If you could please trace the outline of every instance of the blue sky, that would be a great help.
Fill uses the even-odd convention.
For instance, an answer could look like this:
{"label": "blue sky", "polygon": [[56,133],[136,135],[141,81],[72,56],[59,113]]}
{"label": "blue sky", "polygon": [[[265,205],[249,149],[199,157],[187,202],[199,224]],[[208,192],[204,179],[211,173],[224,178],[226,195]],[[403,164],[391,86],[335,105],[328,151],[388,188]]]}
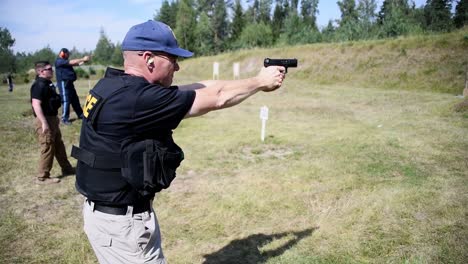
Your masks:
{"label": "blue sky", "polygon": [[[7,28],[16,40],[13,50],[17,52],[33,52],[49,45],[53,50],[58,52],[63,46],[70,49],[74,47],[81,51],[85,50],[89,51],[94,49],[99,38],[101,27],[113,43],[121,42],[127,31],[131,26],[153,18],[154,14],[160,7],[163,0],[75,0],[71,1],[61,0],[0,0],[0,27]],[[319,6],[318,25],[322,26],[326,25],[330,19],[337,19],[341,16],[335,0],[319,0]],[[426,2],[425,0],[415,0],[416,5],[420,6]]]}

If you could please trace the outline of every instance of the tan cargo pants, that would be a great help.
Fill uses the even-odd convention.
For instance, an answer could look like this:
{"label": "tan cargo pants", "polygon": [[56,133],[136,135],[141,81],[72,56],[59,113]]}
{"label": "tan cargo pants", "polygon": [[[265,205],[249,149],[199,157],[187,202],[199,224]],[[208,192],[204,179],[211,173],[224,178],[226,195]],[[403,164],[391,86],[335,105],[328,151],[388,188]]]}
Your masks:
{"label": "tan cargo pants", "polygon": [[161,236],[158,222],[155,211],[133,214],[132,207],[128,206],[127,215],[114,215],[104,213],[94,210],[94,203],[90,202],[90,204],[85,200],[83,207],[84,230],[95,253],[100,264],[135,264],[139,263],[166,264],[166,260],[163,254],[161,246]]}
{"label": "tan cargo pants", "polygon": [[59,121],[58,117],[54,116],[46,116],[46,119],[50,128],[48,132],[42,134],[42,124],[40,120],[36,117],[34,122],[36,134],[38,141],[40,145],[40,155],[38,167],[37,178],[49,178],[51,169],[52,169],[54,157],[56,158],[63,172],[64,171],[72,169],[70,162],[68,160],[65,147],[63,142],[61,132],[59,126]]}

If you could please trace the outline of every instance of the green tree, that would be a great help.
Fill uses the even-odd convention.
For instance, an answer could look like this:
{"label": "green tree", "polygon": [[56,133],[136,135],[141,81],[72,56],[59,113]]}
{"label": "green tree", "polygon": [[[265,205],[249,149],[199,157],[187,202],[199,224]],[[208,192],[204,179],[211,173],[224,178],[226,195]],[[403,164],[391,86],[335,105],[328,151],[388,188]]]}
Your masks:
{"label": "green tree", "polygon": [[52,50],[48,44],[47,46],[41,49],[36,51],[33,53],[17,52],[15,56],[15,69],[17,73],[24,73],[33,68],[35,62],[44,60],[49,61],[53,66],[58,53]]}
{"label": "green tree", "polygon": [[273,33],[273,38],[276,39],[279,37],[283,28],[284,19],[286,18],[286,13],[285,4],[289,5],[288,1],[286,0],[277,0],[275,6],[275,8],[273,12],[273,17],[271,25],[271,29]]}
{"label": "green tree", "polygon": [[457,28],[460,28],[468,24],[468,0],[459,0],[456,6],[455,10],[454,23]]}
{"label": "green tree", "polygon": [[432,31],[450,31],[453,27],[453,23],[451,17],[451,0],[428,0],[425,7],[425,15],[427,28]]}
{"label": "green tree", "polygon": [[337,2],[341,13],[341,18],[339,22],[339,27],[336,33],[339,40],[357,40],[359,37],[359,32],[358,28],[359,24],[358,17],[358,12],[356,8],[356,4],[354,0],[343,0]]}
{"label": "green tree", "polygon": [[379,27],[379,31],[378,36],[381,37],[396,37],[396,36],[408,34],[412,32],[416,32],[420,30],[419,26],[414,20],[411,13],[412,12],[407,0],[385,0],[382,5],[381,9],[379,12],[377,22]]}
{"label": "green tree", "polygon": [[304,24],[316,30],[318,29],[316,22],[318,13],[318,4],[319,0],[302,0],[301,3],[301,14]]}
{"label": "green tree", "polygon": [[210,20],[206,12],[202,12],[199,18],[199,20],[196,27],[196,35],[195,33],[197,47],[196,45],[195,52],[199,55],[209,55],[213,53],[214,53],[213,41],[214,37],[213,30],[212,31]]}
{"label": "green tree", "polygon": [[112,65],[117,66],[123,66],[123,61],[124,63],[122,50],[121,43],[118,42],[115,46],[112,54],[111,59],[110,61]]}
{"label": "green tree", "polygon": [[272,0],[260,0],[258,6],[258,21],[264,22],[265,24],[270,23],[271,19],[270,14],[271,12]]}
{"label": "green tree", "polygon": [[382,4],[381,8],[378,14],[378,18],[377,22],[380,24],[384,23],[386,19],[390,18],[395,10],[401,10],[403,14],[408,14],[409,6],[407,0],[384,0]]}
{"label": "green tree", "polygon": [[372,38],[376,32],[373,32],[374,25],[376,18],[376,9],[377,7],[376,0],[358,0],[358,6],[357,8],[359,24],[359,33],[360,39],[365,39]]}
{"label": "green tree", "polygon": [[[48,44],[47,46],[33,53],[32,57],[33,61],[33,63],[37,61],[45,60],[50,62],[50,63],[54,64],[55,60],[57,57],[57,53],[52,50]],[[34,66],[31,63],[30,67]]]}
{"label": "green tree", "polygon": [[179,45],[186,49],[190,50],[194,50],[197,44],[194,42],[195,38],[194,31],[193,29],[196,28],[196,14],[194,8],[194,4],[192,0],[181,0],[178,5],[177,20],[175,30],[175,34],[178,40]]}
{"label": "green tree", "polygon": [[255,23],[247,25],[242,32],[238,45],[243,48],[262,47],[271,46],[273,42],[273,37],[271,27],[263,22]]}
{"label": "green tree", "polygon": [[287,0],[277,0],[276,3],[273,15],[272,28],[273,36],[275,41],[278,39],[284,27],[285,20],[289,11],[289,1]]}
{"label": "green tree", "polygon": [[358,12],[357,12],[355,0],[341,0],[343,1],[338,1],[337,3],[339,7],[341,14],[340,26],[348,24],[353,24],[357,22],[358,18]]}
{"label": "green tree", "polygon": [[247,10],[245,14],[246,22],[246,24],[250,24],[257,23],[260,21],[260,4],[259,0],[254,0],[252,4]]}
{"label": "green tree", "polygon": [[291,9],[289,11],[295,12],[297,13],[298,6],[299,0],[291,0],[291,5],[290,3]]}
{"label": "green tree", "polygon": [[17,73],[21,73],[25,72],[29,69],[33,67],[33,62],[30,53],[21,52],[17,52],[15,55],[15,69]]}
{"label": "green tree", "polygon": [[214,34],[213,39],[215,51],[217,53],[223,51],[225,46],[225,42],[227,37],[228,31],[227,10],[225,1],[221,0],[216,0],[214,6],[213,15],[211,19],[213,32]]}
{"label": "green tree", "polygon": [[89,79],[90,76],[88,72],[87,72],[82,68],[80,67],[76,67],[75,70],[76,74],[78,78],[82,78]]}
{"label": "green tree", "polygon": [[409,20],[413,27],[418,28],[421,30],[426,28],[425,9],[425,7],[424,6],[417,8],[414,2],[413,3],[409,10]]}
{"label": "green tree", "polygon": [[376,13],[377,5],[376,0],[358,0],[358,5],[357,9],[358,15],[359,20],[367,24],[372,24],[376,19]]}
{"label": "green tree", "polygon": [[301,18],[297,12],[291,10],[288,17],[285,19],[285,23],[283,33],[282,32],[279,39],[279,43],[283,45],[293,45],[311,43],[319,42],[321,39],[319,31],[314,29],[312,26],[304,24]]}
{"label": "green tree", "polygon": [[322,40],[326,42],[331,42],[334,40],[336,28],[335,27],[332,20],[329,20],[329,21],[326,27],[324,28],[323,29],[321,33],[322,33]]}
{"label": "green tree", "polygon": [[197,13],[201,15],[204,11],[209,17],[212,15],[215,3],[218,0],[196,0],[195,6],[196,4]]}
{"label": "green tree", "polygon": [[109,40],[105,33],[104,29],[101,28],[100,33],[100,37],[94,51],[93,57],[93,61],[100,64],[105,65],[111,64],[111,59],[114,52],[114,48],[115,48],[114,44]]}
{"label": "green tree", "polygon": [[234,15],[232,20],[231,29],[231,42],[235,42],[240,36],[244,27],[245,23],[242,5],[240,0],[236,0],[235,2],[234,9]]}
{"label": "green tree", "polygon": [[15,58],[13,52],[11,48],[14,44],[15,40],[11,35],[8,29],[0,27],[0,72],[11,72],[15,71]]}
{"label": "green tree", "polygon": [[174,29],[176,26],[176,18],[178,6],[178,1],[171,1],[171,3],[170,4],[168,0],[164,0],[159,11],[154,17],[154,21],[155,20],[163,22],[168,25],[172,28]]}

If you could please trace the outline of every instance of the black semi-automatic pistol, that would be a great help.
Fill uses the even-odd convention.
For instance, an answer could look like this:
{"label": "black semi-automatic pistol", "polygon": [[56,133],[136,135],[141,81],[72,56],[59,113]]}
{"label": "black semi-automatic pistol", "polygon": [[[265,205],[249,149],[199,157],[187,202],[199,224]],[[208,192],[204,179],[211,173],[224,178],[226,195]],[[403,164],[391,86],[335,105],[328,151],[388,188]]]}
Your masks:
{"label": "black semi-automatic pistol", "polygon": [[285,73],[287,73],[288,67],[297,67],[298,61],[297,63],[297,59],[275,59],[265,58],[264,61],[264,67],[273,66],[281,66],[285,67]]}

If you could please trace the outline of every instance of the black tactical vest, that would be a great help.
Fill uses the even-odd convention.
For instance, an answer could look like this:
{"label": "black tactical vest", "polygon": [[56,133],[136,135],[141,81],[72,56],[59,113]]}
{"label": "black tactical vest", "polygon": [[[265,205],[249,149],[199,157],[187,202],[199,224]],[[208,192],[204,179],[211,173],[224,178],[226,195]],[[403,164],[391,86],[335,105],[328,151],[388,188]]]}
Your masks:
{"label": "black tactical vest", "polygon": [[97,118],[104,104],[121,89],[126,89],[124,78],[104,78],[90,91],[86,104],[85,118],[82,124],[79,147],[73,146],[72,156],[78,159],[76,177],[76,189],[89,199],[98,203],[110,205],[134,205],[153,198],[155,193],[167,188],[175,177],[176,169],[184,158],[182,150],[175,144],[172,138],[172,131],[164,131],[151,139],[137,138],[128,138],[121,143],[102,136],[95,131],[94,126]]}

